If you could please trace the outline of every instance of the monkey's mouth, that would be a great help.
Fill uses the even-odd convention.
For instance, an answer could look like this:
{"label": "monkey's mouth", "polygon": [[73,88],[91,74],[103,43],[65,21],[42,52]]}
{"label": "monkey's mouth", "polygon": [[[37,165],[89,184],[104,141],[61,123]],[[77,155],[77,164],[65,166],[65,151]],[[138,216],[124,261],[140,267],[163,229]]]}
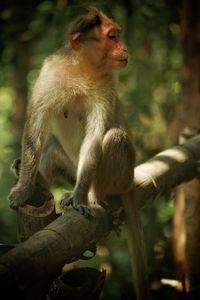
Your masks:
{"label": "monkey's mouth", "polygon": [[128,62],[128,58],[122,58],[124,59],[119,59],[120,62],[126,62],[127,63]]}

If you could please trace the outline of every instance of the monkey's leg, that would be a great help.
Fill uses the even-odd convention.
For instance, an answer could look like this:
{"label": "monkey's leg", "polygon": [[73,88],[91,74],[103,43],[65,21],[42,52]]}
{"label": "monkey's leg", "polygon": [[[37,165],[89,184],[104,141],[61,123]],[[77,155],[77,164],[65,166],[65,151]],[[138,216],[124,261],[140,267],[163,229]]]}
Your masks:
{"label": "monkey's leg", "polygon": [[[69,158],[64,151],[62,147],[55,136],[51,135],[48,140],[44,148],[44,150],[42,154],[40,163],[39,167],[40,171],[49,183],[50,187],[53,184],[57,184],[66,187],[67,182],[68,183],[74,186],[76,181],[76,169],[75,167]],[[70,197],[72,193],[68,192],[64,192],[61,198],[61,206],[64,206],[63,201],[67,201]]]}
{"label": "monkey's leg", "polygon": [[112,128],[106,133],[104,137],[102,146],[103,154],[96,171],[96,175],[93,181],[92,185],[91,198],[93,193],[94,198],[98,198],[94,201],[100,203],[106,195],[113,195],[122,194],[126,192],[131,188],[133,184],[134,166],[134,150],[131,142],[126,132],[121,128]]}
{"label": "monkey's leg", "polygon": [[52,135],[51,135],[48,140],[46,144],[42,153],[40,162],[39,169],[44,178],[48,181],[49,185],[51,185],[55,183],[59,183],[65,187],[67,182],[73,185],[75,184],[76,178],[76,169],[74,165],[68,157],[62,148],[62,147],[56,138]]}
{"label": "monkey's leg", "polygon": [[[134,160],[135,156],[133,147],[126,132],[123,129],[117,128],[108,131],[105,136],[103,142],[103,154],[102,159],[98,166],[93,184],[90,198],[92,198],[100,204],[107,195],[115,195],[120,194],[125,212],[125,221],[128,239],[128,245],[133,276],[136,295],[138,300],[148,300],[147,276],[146,257],[143,233],[138,213],[135,208],[133,193]],[[109,197],[106,197],[107,204],[109,207]]]}
{"label": "monkey's leg", "polygon": [[[49,138],[44,149],[41,159],[39,169],[41,173],[48,181],[50,185],[54,183],[58,183],[64,185],[66,185],[67,182],[75,186],[76,178],[76,168],[65,152],[63,151],[62,147],[56,138],[52,134]],[[73,195],[68,192],[64,192],[61,198],[61,207],[64,209],[71,204],[73,205]],[[80,211],[83,215],[90,216],[90,209],[85,205],[81,204],[77,205],[76,209]]]}
{"label": "monkey's leg", "polygon": [[44,204],[44,202],[48,201],[54,198],[52,193],[50,192],[50,188],[48,183],[44,178],[38,170],[36,177],[35,185],[31,196],[28,200],[27,204],[30,204],[36,206],[40,206]]}

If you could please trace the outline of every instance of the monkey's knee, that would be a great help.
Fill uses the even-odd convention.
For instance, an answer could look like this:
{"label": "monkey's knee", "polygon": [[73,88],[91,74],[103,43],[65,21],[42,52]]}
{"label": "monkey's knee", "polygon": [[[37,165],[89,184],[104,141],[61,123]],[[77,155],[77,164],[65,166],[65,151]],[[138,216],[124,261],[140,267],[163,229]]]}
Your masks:
{"label": "monkey's knee", "polygon": [[134,150],[133,145],[128,134],[127,133],[123,128],[111,128],[105,135],[103,141],[103,151],[106,155],[107,156],[111,155],[112,158],[115,158],[115,161],[119,156],[120,161],[123,161],[125,164],[128,157],[130,160],[130,164],[132,160],[133,165],[134,163]]}
{"label": "monkey's knee", "polygon": [[135,158],[133,145],[126,131],[120,128],[111,128],[106,134],[103,141],[103,155],[100,168],[101,168],[99,173],[105,175],[106,179],[105,185],[108,189],[109,193],[116,194],[123,193],[127,191],[132,187],[133,183],[133,178]]}

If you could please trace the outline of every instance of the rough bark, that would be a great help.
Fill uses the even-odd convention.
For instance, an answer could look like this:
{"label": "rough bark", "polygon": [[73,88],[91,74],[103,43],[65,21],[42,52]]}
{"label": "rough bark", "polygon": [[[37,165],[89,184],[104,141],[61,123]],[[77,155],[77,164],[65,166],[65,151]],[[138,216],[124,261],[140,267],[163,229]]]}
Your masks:
{"label": "rough bark", "polygon": [[26,240],[31,236],[38,231],[42,229],[54,220],[55,220],[57,216],[56,215],[54,201],[52,198],[51,200],[47,201],[42,205],[38,207],[27,205],[24,207],[20,207],[17,212],[18,237],[18,241],[22,242]]}
{"label": "rough bark", "polygon": [[87,219],[78,212],[73,209],[69,209],[66,213],[58,218],[42,230],[36,233],[27,240],[8,252],[0,258],[0,285],[1,289],[7,289],[10,284],[20,286],[27,286],[46,277],[52,275],[52,277],[58,273],[64,265],[66,263],[78,258],[84,251],[94,246],[100,238],[104,237],[111,231],[112,227],[111,219],[101,206],[92,209],[93,218]]}
{"label": "rough bark", "polygon": [[[42,279],[51,274],[55,274],[59,272],[64,264],[78,258],[85,250],[89,249],[104,237],[110,233],[113,227],[113,221],[111,215],[102,208],[98,206],[92,209],[93,218],[88,219],[73,209],[69,209],[66,213],[58,218],[42,230],[36,233],[26,241],[20,244],[15,248],[11,250],[0,258],[0,286],[3,290],[11,284],[16,284],[21,286],[31,284]],[[135,197],[138,209],[151,204],[153,200],[161,194],[165,193],[180,183],[194,178],[197,174],[196,161],[200,160],[200,135],[185,144],[164,151],[145,163],[137,167],[135,171]]]}

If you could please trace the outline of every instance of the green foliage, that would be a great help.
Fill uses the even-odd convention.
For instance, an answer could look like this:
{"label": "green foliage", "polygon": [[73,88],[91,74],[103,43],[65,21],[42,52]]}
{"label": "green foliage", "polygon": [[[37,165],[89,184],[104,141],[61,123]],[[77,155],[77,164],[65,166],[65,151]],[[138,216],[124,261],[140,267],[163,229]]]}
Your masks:
{"label": "green foliage", "polygon": [[12,154],[12,149],[11,145],[13,137],[13,132],[11,124],[9,120],[12,112],[13,112],[13,104],[14,91],[9,87],[4,86],[0,88],[0,137],[1,135],[0,144],[0,213],[1,217],[0,222],[0,232],[1,242],[4,241],[9,243],[11,239],[16,240],[16,231],[15,218],[13,213],[8,207],[7,199],[8,189],[11,183],[11,179],[9,176],[9,160]]}

